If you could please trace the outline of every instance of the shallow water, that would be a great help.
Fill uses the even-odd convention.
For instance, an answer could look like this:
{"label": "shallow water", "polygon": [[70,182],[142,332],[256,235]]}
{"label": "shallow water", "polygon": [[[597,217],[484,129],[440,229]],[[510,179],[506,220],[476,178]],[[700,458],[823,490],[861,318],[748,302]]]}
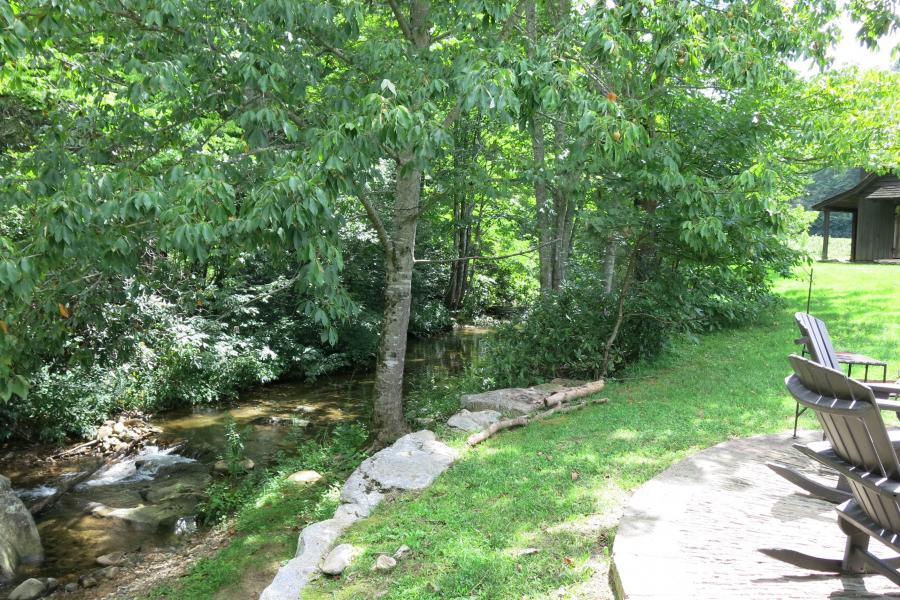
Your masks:
{"label": "shallow water", "polygon": [[[116,551],[135,552],[176,544],[179,535],[193,532],[196,497],[189,493],[208,484],[212,463],[224,454],[226,423],[233,419],[244,435],[244,453],[258,465],[267,465],[277,453],[318,434],[337,423],[367,420],[374,384],[372,373],[345,372],[310,383],[279,383],[253,390],[231,406],[195,408],[168,412],[155,417],[151,423],[161,429],[157,447],[147,447],[141,453],[104,468],[70,492],[37,520],[46,555],[43,565],[23,570],[22,576],[62,576],[83,573],[94,567],[97,556]],[[476,358],[486,329],[465,328],[435,339],[410,342],[407,354],[407,380],[424,377],[434,381],[459,372]],[[59,484],[91,467],[91,459],[59,463],[44,463],[27,467],[0,464],[0,472],[11,478],[15,490],[27,504],[54,493]],[[165,518],[147,525],[141,511],[153,511],[162,506],[166,508]],[[180,491],[171,499],[159,500],[168,489]],[[124,520],[117,516],[122,509],[137,516]],[[106,515],[97,511],[101,504]]]}

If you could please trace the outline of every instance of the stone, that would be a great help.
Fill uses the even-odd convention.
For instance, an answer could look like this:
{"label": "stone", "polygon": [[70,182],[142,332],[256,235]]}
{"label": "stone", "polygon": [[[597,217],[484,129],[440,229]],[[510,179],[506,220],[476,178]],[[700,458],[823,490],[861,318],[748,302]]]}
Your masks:
{"label": "stone", "polygon": [[247,471],[252,470],[255,468],[255,464],[253,460],[249,458],[246,458],[240,462],[241,467]]}
{"label": "stone", "polygon": [[354,520],[349,518],[334,518],[309,525],[301,532],[295,557],[279,569],[273,581],[260,595],[260,600],[297,600],[300,592],[318,572],[318,567],[325,554],[332,546],[337,538]]}
{"label": "stone", "polygon": [[13,579],[18,566],[22,564],[36,564],[43,560],[43,550],[35,522],[31,514],[20,499],[13,493],[10,480],[0,474],[0,582]]}
{"label": "stone", "polygon": [[364,461],[351,475],[342,488],[341,501],[345,503],[356,504],[361,508],[365,516],[382,501],[385,492],[396,490],[419,490],[429,486],[437,476],[449,467],[458,456],[457,451],[437,440],[435,434],[427,429],[402,436],[392,445],[378,452]]}
{"label": "stone", "polygon": [[50,577],[40,578],[41,582],[44,583],[45,587],[47,593],[53,592],[55,590],[59,587],[59,582],[56,578]]}
{"label": "stone", "polygon": [[79,580],[81,587],[87,588],[91,588],[96,586],[98,582],[93,576],[82,576]]}
{"label": "stone", "polygon": [[[415,490],[425,488],[458,457],[458,452],[437,440],[433,432],[424,430],[403,436],[391,446],[380,451],[364,461],[353,473],[342,488],[341,497],[342,504],[336,510],[333,518],[309,525],[301,532],[296,557],[280,568],[272,582],[260,595],[259,600],[295,600],[301,596],[302,590],[319,571],[319,566],[339,536],[350,524],[369,515],[371,510],[383,499],[385,493],[396,490]],[[385,556],[391,561],[396,562],[391,556]]]}
{"label": "stone", "polygon": [[9,597],[9,600],[34,600],[44,595],[47,590],[45,584],[34,577],[23,582],[13,590]]}
{"label": "stone", "polygon": [[409,546],[405,545],[401,545],[393,554],[393,558],[398,561],[400,560],[411,550]]}
{"label": "stone", "polygon": [[300,484],[309,484],[317,482],[322,479],[322,475],[313,470],[303,470],[291,474],[288,478],[289,481]]}
{"label": "stone", "polygon": [[492,410],[488,410],[473,412],[463,409],[448,420],[448,425],[454,428],[469,432],[480,431],[488,427],[492,424],[500,420],[501,416],[500,412]]}
{"label": "stone", "polygon": [[117,566],[121,564],[125,557],[125,553],[121,551],[117,551],[100,556],[96,559],[96,563],[101,566]]}
{"label": "stone", "polygon": [[95,516],[119,520],[132,528],[145,531],[157,531],[163,528],[173,527],[179,516],[179,508],[171,505],[143,505],[127,508],[112,508],[102,504],[94,503],[89,508],[90,513]]}
{"label": "stone", "polygon": [[121,422],[116,422],[113,426],[112,428],[114,433],[119,434],[123,434],[126,432],[126,428],[124,424]]}
{"label": "stone", "polygon": [[384,554],[380,554],[376,559],[372,570],[383,571],[388,571],[393,569],[397,564],[397,560],[391,556]]}
{"label": "stone", "polygon": [[218,473],[229,473],[229,467],[228,463],[224,460],[218,460],[214,463],[213,470]]}
{"label": "stone", "polygon": [[119,576],[121,571],[120,567],[116,566],[109,566],[99,571],[100,575],[107,579],[114,579]]}
{"label": "stone", "polygon": [[460,401],[462,408],[474,411],[495,410],[505,414],[522,415],[530,413],[542,408],[544,400],[551,395],[551,392],[533,388],[505,388],[507,389],[494,390],[476,394],[463,395]]}
{"label": "stone", "polygon": [[79,586],[77,582],[69,582],[71,583],[67,583],[64,587],[64,591],[67,593],[72,593],[78,590]]}
{"label": "stone", "polygon": [[108,425],[102,425],[97,431],[95,438],[99,440],[104,440],[111,436],[113,432],[113,428]]}
{"label": "stone", "polygon": [[337,546],[330,551],[322,563],[321,571],[328,575],[336,576],[342,574],[360,552],[353,545],[344,543]]}

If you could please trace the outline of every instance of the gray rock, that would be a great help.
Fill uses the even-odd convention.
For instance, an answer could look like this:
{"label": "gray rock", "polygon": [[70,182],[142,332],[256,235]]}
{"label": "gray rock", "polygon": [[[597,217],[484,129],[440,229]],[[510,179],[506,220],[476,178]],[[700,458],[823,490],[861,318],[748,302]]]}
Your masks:
{"label": "gray rock", "polygon": [[101,556],[96,559],[96,563],[101,566],[116,566],[120,565],[123,561],[125,556],[124,552],[120,551],[109,553]]}
{"label": "gray rock", "polygon": [[534,388],[509,388],[474,394],[462,395],[461,400],[461,406],[472,411],[494,410],[509,414],[518,415],[528,414],[543,407],[543,400],[549,396],[551,392]]}
{"label": "gray rock", "polygon": [[32,578],[23,582],[13,590],[9,597],[9,600],[34,600],[41,597],[46,591],[46,587],[44,583],[37,579]]}
{"label": "gray rock", "polygon": [[463,409],[448,420],[448,425],[454,428],[470,432],[481,431],[497,421],[501,419],[501,413],[493,410],[487,410],[475,412],[471,412],[467,409]]}
{"label": "gray rock", "polygon": [[382,501],[385,492],[396,490],[418,490],[429,486],[437,476],[449,467],[459,454],[455,450],[437,440],[434,433],[426,430],[404,435],[392,445],[380,451],[363,462],[353,473],[342,488],[341,497],[342,502],[356,504],[365,512],[360,516],[368,516],[369,512]]}
{"label": "gray rock", "polygon": [[12,492],[10,480],[0,475],[0,581],[5,581],[13,578],[17,567],[21,564],[34,564],[43,561],[43,551],[38,532],[33,517],[19,498]]}
{"label": "gray rock", "polygon": [[102,577],[109,579],[114,579],[119,576],[121,571],[120,567],[116,566],[110,566],[100,570],[99,573]]}
{"label": "gray rock", "polygon": [[289,481],[300,484],[309,484],[314,483],[322,479],[322,475],[313,470],[303,470],[291,474],[288,478]]}
{"label": "gray rock", "polygon": [[388,571],[393,569],[397,564],[397,560],[392,557],[388,555],[382,554],[377,557],[374,565],[372,570],[383,571]]}
{"label": "gray rock", "polygon": [[349,566],[359,553],[357,549],[350,544],[340,544],[330,551],[322,563],[321,571],[326,574],[336,576],[342,574],[345,569]]}
{"label": "gray rock", "polygon": [[273,581],[260,595],[260,600],[296,600],[301,591],[318,571],[318,566],[337,538],[356,519],[346,518],[334,518],[312,524],[303,529],[299,537],[298,546],[295,558],[279,569]]}
{"label": "gray rock", "polygon": [[144,531],[156,531],[166,528],[173,528],[179,516],[180,508],[172,505],[144,505],[126,508],[113,508],[100,504],[90,505],[90,512],[95,516],[119,520],[129,527]]}
{"label": "gray rock", "polygon": [[398,561],[400,560],[411,550],[409,546],[405,545],[401,545],[393,554],[393,558]]}
{"label": "gray rock", "polygon": [[296,600],[303,589],[318,572],[318,566],[341,533],[352,523],[369,515],[371,510],[381,501],[385,492],[396,490],[414,490],[426,487],[458,457],[456,451],[437,440],[433,432],[425,430],[404,436],[391,446],[380,451],[362,463],[346,482],[341,493],[342,502],[331,519],[309,525],[301,532],[296,557],[281,567],[270,585],[260,594],[260,600]]}
{"label": "gray rock", "polygon": [[68,593],[72,593],[78,590],[79,586],[77,582],[69,582],[71,583],[67,583],[64,587],[64,591]]}
{"label": "gray rock", "polygon": [[59,587],[59,582],[56,578],[50,577],[40,578],[40,579],[45,586],[47,593],[49,593],[55,590]]}
{"label": "gray rock", "polygon": [[90,576],[82,576],[79,580],[80,585],[85,588],[91,588],[96,586],[98,582],[94,577]]}

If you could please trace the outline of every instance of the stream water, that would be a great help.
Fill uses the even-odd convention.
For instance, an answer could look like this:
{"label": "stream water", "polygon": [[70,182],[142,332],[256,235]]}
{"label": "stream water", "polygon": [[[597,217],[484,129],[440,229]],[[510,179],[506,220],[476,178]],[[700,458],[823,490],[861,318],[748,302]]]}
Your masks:
{"label": "stream water", "polygon": [[[36,520],[47,558],[39,567],[24,569],[23,576],[60,576],[79,573],[95,566],[96,557],[116,551],[137,552],[175,544],[179,535],[194,532],[196,505],[205,486],[212,480],[212,463],[224,453],[226,424],[232,418],[244,433],[245,455],[259,465],[269,464],[278,452],[337,423],[366,419],[374,385],[372,373],[343,373],[321,379],[314,383],[281,383],[263,387],[245,394],[236,405],[198,408],[162,413],[150,422],[161,429],[157,446],[144,448],[141,453],[108,466],[74,488]],[[411,341],[407,355],[407,381],[423,377],[437,380],[459,372],[476,358],[486,329],[464,328],[430,340]],[[27,504],[53,493],[67,478],[76,476],[85,470],[90,459],[62,462],[42,461],[30,464],[14,458],[0,461],[0,472],[11,479],[15,491]]]}

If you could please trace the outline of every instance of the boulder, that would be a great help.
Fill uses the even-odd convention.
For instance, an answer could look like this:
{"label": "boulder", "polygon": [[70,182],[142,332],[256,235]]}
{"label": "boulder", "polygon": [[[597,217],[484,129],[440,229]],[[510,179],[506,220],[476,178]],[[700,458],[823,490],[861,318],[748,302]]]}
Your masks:
{"label": "boulder", "polygon": [[9,597],[9,600],[34,600],[44,595],[47,591],[46,585],[38,579],[32,578],[23,582],[13,590]]}
{"label": "boulder", "polygon": [[552,392],[535,388],[505,388],[507,389],[494,390],[476,394],[463,395],[460,400],[462,408],[474,411],[482,411],[486,410],[499,411],[504,414],[521,415],[527,414],[543,408],[543,401],[552,394]]}
{"label": "boulder", "polygon": [[102,504],[92,503],[88,508],[89,512],[95,516],[122,521],[126,525],[135,529],[145,531],[157,531],[174,527],[182,509],[176,506],[168,505],[142,505],[134,507],[118,508],[109,507]]}
{"label": "boulder", "polygon": [[10,480],[0,475],[0,581],[9,580],[13,578],[18,565],[40,563],[43,559],[43,552],[37,528],[31,514],[19,498],[13,493]]}
{"label": "boulder", "polygon": [[300,484],[309,484],[317,482],[322,479],[322,475],[313,470],[303,470],[291,474],[288,478],[289,481]]}
{"label": "boulder", "polygon": [[435,434],[427,429],[401,437],[392,445],[380,451],[364,461],[353,473],[342,488],[341,502],[359,505],[365,516],[382,501],[385,491],[419,490],[429,486],[437,476],[449,467],[458,456],[457,451],[437,440]]}
{"label": "boulder", "polygon": [[358,549],[350,544],[340,544],[330,551],[322,563],[321,571],[328,575],[336,576],[342,574],[345,569],[349,566],[359,553]]}
{"label": "boulder", "polygon": [[454,428],[469,432],[481,431],[497,421],[501,419],[501,413],[493,410],[487,410],[475,412],[471,412],[467,409],[463,409],[448,420],[448,425]]}

